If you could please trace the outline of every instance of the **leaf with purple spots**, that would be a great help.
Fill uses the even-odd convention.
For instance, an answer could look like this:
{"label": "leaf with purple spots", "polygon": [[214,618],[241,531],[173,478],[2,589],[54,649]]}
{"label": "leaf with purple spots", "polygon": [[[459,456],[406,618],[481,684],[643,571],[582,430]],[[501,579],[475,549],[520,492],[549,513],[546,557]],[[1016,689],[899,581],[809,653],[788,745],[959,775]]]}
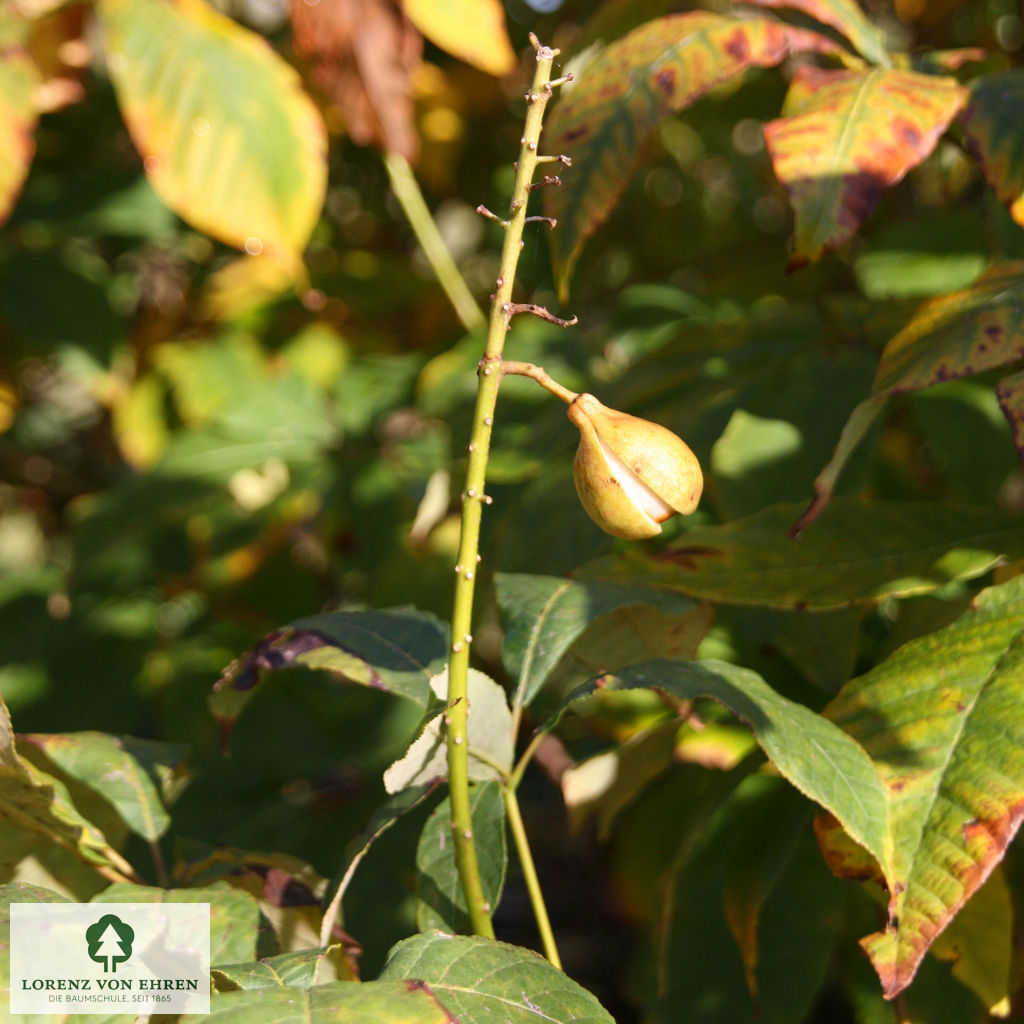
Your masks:
{"label": "leaf with purple spots", "polygon": [[585,66],[576,84],[554,108],[545,133],[545,151],[570,156],[574,166],[561,187],[545,191],[546,214],[559,220],[552,242],[557,282],[563,297],[585,240],[603,223],[620,196],[639,159],[641,146],[657,122],[666,114],[684,109],[716,86],[754,66],[775,66],[796,52],[840,52],[842,48],[824,36],[764,18],[739,20],[704,12],[691,12],[654,19],[612,43]]}
{"label": "leaf with purple spots", "polygon": [[1022,459],[1024,459],[1024,370],[1003,378],[996,386],[996,394],[1000,407],[1010,424],[1014,443]]}
{"label": "leaf with purple spots", "polygon": [[271,633],[227,667],[210,694],[210,707],[226,735],[247,703],[253,697],[266,672],[298,665],[330,671],[345,681],[395,694],[425,709],[431,698],[430,679],[444,668],[447,658],[448,628],[431,614],[407,608],[377,611],[335,612],[305,617]]}
{"label": "leaf with purple spots", "polygon": [[966,90],[953,79],[892,70],[828,70],[802,65],[797,71],[785,101],[784,116],[765,125],[765,138],[776,175],[788,192],[795,215],[795,233],[791,267],[803,266],[852,237],[886,191],[929,155],[966,98]]}
{"label": "leaf with purple spots", "polygon": [[884,870],[889,891],[889,919],[885,929],[862,940],[889,999],[908,986],[929,947],[1003,858],[1024,817],[1024,729],[1019,711],[1024,695],[1024,578],[1018,577],[981,593],[969,609],[949,627],[906,644],[870,672],[848,683],[824,713],[865,749],[880,772],[890,801]]}

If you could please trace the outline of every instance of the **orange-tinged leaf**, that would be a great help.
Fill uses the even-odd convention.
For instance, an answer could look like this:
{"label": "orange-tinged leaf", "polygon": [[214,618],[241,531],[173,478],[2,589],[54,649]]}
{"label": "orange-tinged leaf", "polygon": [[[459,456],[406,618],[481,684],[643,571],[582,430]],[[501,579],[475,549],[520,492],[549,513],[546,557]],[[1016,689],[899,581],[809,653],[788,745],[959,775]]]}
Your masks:
{"label": "orange-tinged leaf", "polygon": [[1024,817],[1024,720],[1019,713],[1024,696],[1024,576],[982,592],[973,607],[947,628],[906,644],[872,671],[848,684],[824,713],[862,745],[881,772],[890,800],[888,855],[883,865],[890,894],[888,926],[862,941],[890,999],[909,984],[929,946],[997,866]]}
{"label": "orange-tinged leaf", "polygon": [[38,115],[32,94],[40,81],[39,73],[25,47],[27,31],[25,23],[11,13],[1,13],[0,18],[0,225],[7,219],[20,191],[35,152],[34,133]]}
{"label": "orange-tinged leaf", "polygon": [[97,7],[104,29],[111,77],[126,122],[155,191],[167,205],[195,227],[245,251],[296,266],[319,216],[326,189],[326,135],[320,115],[300,86],[297,74],[258,36],[215,11],[202,0],[101,0]]}
{"label": "orange-tinged leaf", "polygon": [[404,8],[407,16],[425,37],[446,52],[493,75],[502,75],[513,69],[516,59],[506,30],[504,9],[499,0],[404,0]]}
{"label": "orange-tinged leaf", "polygon": [[789,194],[796,218],[792,266],[803,266],[851,237],[874,208],[882,194],[928,156],[966,98],[966,90],[953,79],[892,70],[836,71],[800,66],[787,96],[783,117],[765,125],[765,137],[776,175]]}
{"label": "orange-tinged leaf", "polygon": [[574,168],[561,187],[545,191],[546,213],[560,222],[552,238],[557,281],[563,296],[585,240],[602,224],[620,196],[638,160],[640,147],[658,120],[666,114],[684,109],[716,86],[753,66],[772,67],[798,51],[836,52],[841,48],[819,33],[800,30],[766,18],[739,20],[704,12],[691,12],[654,19],[611,44],[583,68],[578,82],[554,108],[546,130],[544,146],[547,152],[571,156]]}
{"label": "orange-tinged leaf", "polygon": [[835,29],[848,39],[862,55],[877,64],[888,65],[890,60],[887,50],[884,32],[872,23],[854,0],[746,0],[751,4],[761,7],[797,10]]}
{"label": "orange-tinged leaf", "polygon": [[1019,69],[981,77],[971,84],[969,99],[960,119],[967,141],[976,154],[986,179],[1000,200],[1007,205],[1014,220],[1024,226],[1024,127],[1020,122],[1020,111],[1024,98],[1024,72]]}

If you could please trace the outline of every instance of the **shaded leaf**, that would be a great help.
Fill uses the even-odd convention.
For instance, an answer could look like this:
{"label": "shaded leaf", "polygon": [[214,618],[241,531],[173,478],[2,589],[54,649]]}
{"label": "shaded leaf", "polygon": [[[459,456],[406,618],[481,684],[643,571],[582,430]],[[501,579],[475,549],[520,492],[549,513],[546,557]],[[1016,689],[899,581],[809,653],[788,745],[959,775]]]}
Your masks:
{"label": "shaded leaf", "polygon": [[562,187],[545,191],[545,212],[560,222],[552,238],[557,285],[564,296],[584,242],[599,227],[617,201],[639,159],[642,144],[658,120],[666,114],[684,109],[717,85],[753,66],[770,67],[801,51],[832,52],[840,49],[824,36],[762,18],[738,20],[703,12],[691,12],[654,19],[607,46],[585,69],[578,82],[555,106],[544,133],[546,150],[569,155],[573,161],[572,174],[566,175]]}
{"label": "shaded leaf", "polygon": [[351,138],[359,145],[376,145],[415,161],[420,147],[414,126],[410,76],[422,57],[422,40],[399,0],[323,0],[317,4],[297,3],[290,4],[293,41],[297,52],[311,61],[311,77],[318,88],[324,92],[343,119]]}
{"label": "shaded leaf", "polygon": [[[830,460],[814,481],[815,499],[795,524],[798,531],[813,521],[827,504],[845,463],[891,396],[1012,364],[1024,357],[1024,319],[1021,312],[1024,301],[1024,262],[1008,261],[992,266],[969,287],[928,301],[918,308],[908,324],[886,344],[870,395],[852,411]],[[1020,407],[1018,374],[1002,380],[997,391],[1001,405],[1011,425],[1017,450],[1024,456],[1024,415]]]}
{"label": "shaded leaf", "polygon": [[572,580],[547,576],[501,573],[496,576],[497,599],[503,614],[505,637],[502,653],[506,670],[516,680],[512,706],[526,706],[533,700],[563,656],[594,620],[620,609],[647,604],[668,614],[685,612],[694,606],[689,600],[649,587]]}
{"label": "shaded leaf", "polygon": [[503,75],[515,67],[515,55],[507,34],[504,10],[499,0],[404,0],[403,6],[408,19],[436,46],[492,75]]}
{"label": "shaded leaf", "polygon": [[40,82],[39,72],[26,47],[28,23],[9,10],[0,12],[0,225],[7,219],[20,191],[35,152],[35,129],[38,118],[33,92]]}
{"label": "shaded leaf", "polygon": [[952,962],[952,974],[977,995],[990,1014],[999,1017],[1010,1016],[1011,968],[1014,929],[1013,914],[1014,902],[1004,873],[998,866],[933,944],[932,951],[937,958]]}
{"label": "shaded leaf", "polygon": [[854,0],[747,0],[755,6],[799,11],[836,30],[848,39],[861,54],[875,64],[886,65],[890,63],[884,31],[870,21]]}
{"label": "shaded leaf", "polygon": [[[467,682],[468,701],[470,708],[467,731],[469,754],[469,779],[476,781],[486,781],[499,777],[495,765],[507,771],[511,769],[514,753],[512,716],[503,688],[483,672],[470,667]],[[392,764],[384,774],[384,783],[388,793],[395,793],[402,789],[446,778],[448,769],[445,716],[442,712],[431,717],[403,757]],[[447,668],[429,683],[439,701],[447,701],[448,678]],[[486,761],[479,758],[477,754],[486,755]]]}
{"label": "shaded leaf", "polygon": [[183,745],[116,737],[96,731],[50,735],[23,735],[20,739],[37,747],[64,772],[102,795],[115,807],[120,817],[133,832],[151,842],[161,838],[171,823],[165,807],[166,798],[174,794],[173,776],[179,772],[186,749]]}
{"label": "shaded leaf", "polygon": [[1024,576],[982,592],[971,609],[947,628],[906,644],[873,670],[847,685],[825,712],[870,753],[883,776],[891,809],[891,833],[885,841],[892,854],[886,873],[890,894],[888,927],[862,941],[890,997],[909,985],[928,947],[1000,861],[1024,814],[1024,739],[1019,712],[1024,693]]}
{"label": "shaded leaf", "polygon": [[431,699],[430,680],[442,667],[447,657],[447,629],[436,617],[409,608],[378,611],[325,613],[300,619],[273,633],[227,667],[209,697],[212,711],[225,728],[231,725],[259,687],[264,671],[299,665],[331,671],[347,681],[392,693],[425,708]]}
{"label": "shaded leaf", "polygon": [[532,951],[488,939],[431,933],[412,937],[394,946],[381,973],[381,980],[400,979],[422,983],[454,1019],[480,1021],[491,1017],[505,1021],[570,1022],[581,1024],[612,1024],[612,1019],[593,996],[540,956]]}
{"label": "shaded leaf", "polygon": [[1024,459],[1024,370],[1004,378],[996,385],[996,393],[1000,407],[1010,424],[1015,447],[1020,455]]}
{"label": "shaded leaf", "polygon": [[237,247],[296,266],[321,212],[326,187],[326,142],[324,125],[313,103],[301,90],[297,74],[257,35],[240,26],[200,0],[101,0],[97,7],[105,33],[108,65],[125,121],[143,160],[151,185],[164,202],[193,226]]}
{"label": "shaded leaf", "polygon": [[799,791],[831,812],[849,833],[883,865],[889,857],[885,845],[888,818],[887,797],[880,776],[862,747],[849,735],[813,711],[778,694],[755,671],[710,659],[698,662],[656,660],[629,667],[586,684],[571,695],[545,727],[551,728],[570,705],[601,690],[655,689],[685,700],[709,696],[733,712],[750,728],[761,747],[780,773]]}
{"label": "shaded leaf", "polygon": [[163,889],[138,885],[114,884],[95,897],[91,902],[96,904],[117,903],[209,903],[211,912],[210,961],[212,965],[242,963],[255,960],[259,920],[259,908],[255,900],[247,894],[222,882],[202,888]]}
{"label": "shaded leaf", "polygon": [[220,966],[210,972],[217,992],[285,987],[307,990],[317,985],[338,981],[335,959],[338,950],[334,949],[304,949],[265,958],[250,963]]}
{"label": "shaded leaf", "polygon": [[1018,224],[1024,224],[1024,135],[1019,117],[1020,104],[1024,99],[1024,71],[1018,69],[999,73],[985,75],[971,82],[969,98],[960,118],[967,141],[975,153],[986,179],[1000,200],[1009,208],[1011,215]]}
{"label": "shaded leaf", "polygon": [[320,941],[323,946],[329,941],[335,920],[343,924],[342,901],[356,869],[377,839],[387,831],[405,814],[421,804],[437,787],[437,781],[416,786],[410,786],[390,796],[374,813],[366,828],[348,843],[339,866],[328,890],[331,894],[329,905],[324,917]]}
{"label": "shaded leaf", "polygon": [[928,593],[953,581],[976,577],[1004,560],[1024,556],[1024,536],[1018,516],[988,509],[930,504],[928,517],[919,515],[919,504],[879,501],[868,504],[842,497],[831,504],[814,529],[791,541],[786,529],[799,506],[783,503],[729,524],[692,528],[676,543],[653,555],[632,551],[603,558],[579,570],[586,578],[626,582],[643,579],[647,583],[712,601],[777,608],[828,609],[878,600],[883,597]]}
{"label": "shaded leaf", "polygon": [[[454,845],[451,838],[451,802],[446,798],[431,813],[420,836],[416,856],[417,927],[424,932],[435,928],[452,933],[465,933],[471,930],[464,894],[455,863]],[[498,782],[487,782],[473,787],[470,794],[471,821],[479,863],[484,898],[493,909],[498,907],[504,885],[508,858],[503,797]]]}
{"label": "shaded leaf", "polygon": [[804,65],[798,68],[785,102],[783,117],[766,124],[763,132],[776,175],[788,192],[795,214],[792,266],[804,265],[851,237],[874,208],[882,194],[929,155],[966,98],[966,91],[953,79],[892,70],[847,71],[822,69]]}

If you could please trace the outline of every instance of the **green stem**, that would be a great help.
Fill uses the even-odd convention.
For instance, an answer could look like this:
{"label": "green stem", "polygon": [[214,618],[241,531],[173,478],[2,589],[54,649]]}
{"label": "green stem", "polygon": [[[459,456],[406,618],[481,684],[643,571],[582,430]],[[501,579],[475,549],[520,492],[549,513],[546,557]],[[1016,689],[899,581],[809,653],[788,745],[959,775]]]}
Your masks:
{"label": "green stem", "polygon": [[561,969],[562,965],[547,911],[521,814],[515,788],[511,785],[503,787],[506,815],[533,909],[545,956],[556,967]]}
{"label": "green stem", "polygon": [[539,140],[545,106],[551,95],[550,72],[557,51],[539,45],[532,37],[537,53],[537,68],[528,98],[528,108],[507,222],[501,221],[505,234],[498,277],[490,311],[484,357],[481,362],[462,509],[461,532],[455,575],[447,716],[447,749],[452,831],[456,864],[474,934],[494,937],[489,906],[484,897],[472,829],[469,796],[467,725],[468,719],[467,686],[475,580],[478,569],[480,524],[483,504],[491,502],[484,490],[494,414],[501,375],[499,365],[513,310],[511,298],[524,227],[529,189],[537,163]]}
{"label": "green stem", "polygon": [[543,368],[531,363],[512,361],[502,361],[501,366],[502,375],[517,375],[526,376],[534,380],[543,387],[566,403],[571,404],[579,395],[560,384],[547,374]]}
{"label": "green stem", "polygon": [[405,157],[393,151],[384,151],[384,162],[390,178],[392,188],[437,279],[467,331],[475,331],[484,325],[484,317],[451,255],[428,208],[411,167]]}

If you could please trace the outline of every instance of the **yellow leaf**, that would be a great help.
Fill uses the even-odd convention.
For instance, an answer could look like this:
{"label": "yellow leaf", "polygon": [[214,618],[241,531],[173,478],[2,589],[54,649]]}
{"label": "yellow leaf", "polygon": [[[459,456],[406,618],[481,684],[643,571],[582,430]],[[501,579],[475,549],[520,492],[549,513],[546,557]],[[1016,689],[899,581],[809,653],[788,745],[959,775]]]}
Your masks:
{"label": "yellow leaf", "polygon": [[504,75],[515,66],[515,55],[506,31],[503,5],[497,0],[404,0],[406,14],[423,35],[440,48],[460,59],[492,75]]}

